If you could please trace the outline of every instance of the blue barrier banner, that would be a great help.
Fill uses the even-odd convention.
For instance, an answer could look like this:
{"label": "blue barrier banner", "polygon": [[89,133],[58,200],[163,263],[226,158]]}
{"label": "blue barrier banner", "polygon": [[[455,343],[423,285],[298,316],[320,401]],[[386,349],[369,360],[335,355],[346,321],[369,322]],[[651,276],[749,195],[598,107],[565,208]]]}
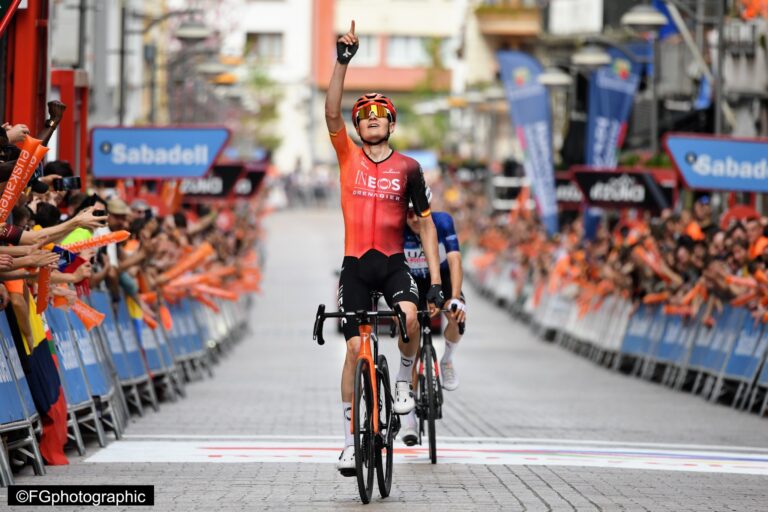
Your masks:
{"label": "blue barrier banner", "polygon": [[182,320],[182,328],[185,333],[185,337],[191,353],[199,353],[205,350],[205,341],[201,332],[198,328],[194,316],[191,299],[182,299],[179,304]]}
{"label": "blue barrier banner", "polygon": [[86,375],[92,394],[96,396],[104,396],[109,394],[112,388],[108,374],[107,365],[93,341],[85,326],[77,316],[70,312],[68,317],[72,333],[77,342]]}
{"label": "blue barrier banner", "polygon": [[600,68],[593,72],[589,85],[589,94],[585,157],[586,165],[607,168],[616,168],[618,151],[622,144],[626,131],[627,123],[634,101],[640,78],[640,67],[622,55],[613,53],[611,64]]}
{"label": "blue barrier banner", "polygon": [[127,361],[133,377],[136,378],[147,375],[147,371],[145,363],[139,347],[138,342],[134,328],[134,322],[129,314],[125,300],[123,298],[117,305],[116,329],[118,334],[122,339]]}
{"label": "blue barrier banner", "polygon": [[664,138],[665,148],[689,188],[700,189],[711,189],[731,191],[768,192],[768,139],[738,139],[721,136],[710,136],[697,134],[669,133]]}
{"label": "blue barrier banner", "polygon": [[621,353],[629,355],[641,355],[647,352],[649,343],[648,334],[655,316],[655,308],[644,304],[640,304],[630,320],[621,347]]}
{"label": "blue barrier banner", "polygon": [[717,332],[713,339],[709,352],[704,364],[705,368],[713,372],[720,372],[723,368],[724,363],[730,352],[732,345],[742,328],[748,313],[744,308],[734,308],[725,304],[723,313],[724,321],[719,322]]}
{"label": "blue barrier banner", "polygon": [[36,408],[17,350],[13,341],[12,335],[5,315],[0,315],[0,342],[4,347],[10,364],[10,368],[15,376],[19,386],[27,413],[31,415],[36,413]]}
{"label": "blue barrier banner", "polygon": [[90,396],[84,374],[77,355],[77,349],[68,325],[65,312],[55,308],[49,308],[45,313],[56,347],[59,358],[61,373],[63,377],[63,385],[68,405],[77,405],[90,400]]}
{"label": "blue barrier banner", "polygon": [[18,421],[24,419],[25,417],[22,401],[12,370],[10,359],[7,354],[7,346],[3,343],[0,347],[0,424],[8,423]]}
{"label": "blue barrier banner", "polygon": [[160,349],[156,341],[154,334],[144,321],[135,319],[134,324],[138,339],[144,352],[148,367],[152,371],[159,371],[164,369],[165,367]]}
{"label": "blue barrier banner", "polygon": [[91,306],[104,314],[105,318],[101,325],[96,328],[103,341],[104,345],[110,352],[119,380],[127,380],[133,378],[130,369],[120,335],[117,331],[115,320],[109,296],[104,292],[96,291],[92,291],[89,300]]}
{"label": "blue barrier banner", "polygon": [[229,139],[229,130],[224,127],[97,127],[92,130],[91,152],[93,176],[97,178],[143,178],[147,179],[168,178],[198,178],[204,176],[209,170]]}
{"label": "blue barrier banner", "polygon": [[538,61],[526,53],[505,50],[497,52],[501,79],[509,104],[509,113],[519,141],[524,151],[524,170],[531,183],[542,220],[548,232],[552,235],[558,231],[557,205],[552,150],[552,137],[549,95],[545,87],[537,81],[542,69]]}
{"label": "blue barrier banner", "polygon": [[734,344],[724,371],[725,377],[734,378],[752,379],[762,358],[762,351],[758,353],[757,349],[763,336],[763,326],[761,322],[756,322],[749,316],[747,316],[743,326]]}
{"label": "blue barrier banner", "polygon": [[678,360],[681,351],[680,348],[683,337],[685,331],[682,317],[678,315],[663,315],[666,319],[666,323],[663,335],[661,337],[656,354],[657,359],[667,362],[673,362]]}

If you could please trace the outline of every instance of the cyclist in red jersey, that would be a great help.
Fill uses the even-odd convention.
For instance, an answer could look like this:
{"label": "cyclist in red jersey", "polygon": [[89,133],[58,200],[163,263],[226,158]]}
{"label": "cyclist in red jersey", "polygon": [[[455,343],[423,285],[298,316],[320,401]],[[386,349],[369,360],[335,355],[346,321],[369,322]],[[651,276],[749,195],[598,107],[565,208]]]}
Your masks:
{"label": "cyclist in red jersey", "polygon": [[[406,326],[411,342],[407,345],[400,340],[401,363],[396,379],[394,412],[407,415],[415,406],[411,383],[420,332],[416,314],[419,301],[417,285],[409,273],[403,250],[408,204],[411,200],[419,219],[421,238],[432,281],[427,297],[432,314],[437,314],[444,301],[440,280],[437,234],[430,212],[422,170],[416,161],[393,150],[389,145],[389,138],[395,127],[397,114],[394,105],[386,96],[376,93],[366,94],[357,100],[352,110],[352,122],[363,144],[360,148],[350,139],[341,115],[341,102],[347,65],[356,52],[359,44],[353,20],[350,31],[337,40],[337,59],[327,93],[325,108],[326,123],[340,165],[341,201],[345,226],[345,253],[339,281],[339,309],[352,311],[370,308],[370,291],[381,291],[390,306],[398,302],[406,316]],[[344,417],[345,445],[336,467],[345,475],[354,476],[354,439],[350,431],[355,366],[360,344],[357,324],[351,321],[342,324],[347,346],[341,384],[341,391]]]}

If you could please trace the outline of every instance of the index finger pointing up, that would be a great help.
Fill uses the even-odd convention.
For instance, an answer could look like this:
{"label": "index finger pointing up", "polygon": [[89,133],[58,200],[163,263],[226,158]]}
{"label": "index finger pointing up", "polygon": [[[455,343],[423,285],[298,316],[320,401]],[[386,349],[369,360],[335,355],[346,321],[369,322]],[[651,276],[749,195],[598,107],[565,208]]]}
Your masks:
{"label": "index finger pointing up", "polygon": [[353,20],[352,19],[351,24],[350,32],[354,35],[355,31],[355,21]]}

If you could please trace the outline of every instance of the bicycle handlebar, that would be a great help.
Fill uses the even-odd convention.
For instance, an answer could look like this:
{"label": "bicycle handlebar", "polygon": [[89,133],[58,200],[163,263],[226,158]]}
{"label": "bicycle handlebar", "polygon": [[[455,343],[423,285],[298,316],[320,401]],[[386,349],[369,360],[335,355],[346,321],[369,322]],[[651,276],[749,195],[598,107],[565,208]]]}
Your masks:
{"label": "bicycle handlebar", "polygon": [[[423,316],[427,318],[431,318],[430,316],[431,312],[427,309],[425,310],[421,310],[417,311],[417,316]],[[458,324],[459,334],[463,335],[465,331],[465,322],[461,322]],[[454,305],[451,309],[441,309],[440,312],[445,313],[453,313],[458,308]]]}
{"label": "bicycle handlebar", "polygon": [[351,312],[339,312],[325,313],[325,304],[320,304],[317,311],[316,318],[313,330],[313,340],[316,340],[319,345],[323,345],[325,341],[322,334],[324,322],[326,318],[357,318],[362,323],[369,323],[369,319],[374,318],[393,317],[397,317],[404,343],[409,343],[410,340],[405,327],[405,314],[397,303],[392,310],[384,311],[367,311],[363,310]]}

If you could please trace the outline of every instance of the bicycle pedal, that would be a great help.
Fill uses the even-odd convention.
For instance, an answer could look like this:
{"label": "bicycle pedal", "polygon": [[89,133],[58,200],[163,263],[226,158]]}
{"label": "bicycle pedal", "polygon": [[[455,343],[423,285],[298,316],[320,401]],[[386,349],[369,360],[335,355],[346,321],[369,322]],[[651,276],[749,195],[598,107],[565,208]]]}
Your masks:
{"label": "bicycle pedal", "polygon": [[355,477],[356,475],[356,469],[352,468],[350,469],[340,469],[339,472],[343,477]]}

